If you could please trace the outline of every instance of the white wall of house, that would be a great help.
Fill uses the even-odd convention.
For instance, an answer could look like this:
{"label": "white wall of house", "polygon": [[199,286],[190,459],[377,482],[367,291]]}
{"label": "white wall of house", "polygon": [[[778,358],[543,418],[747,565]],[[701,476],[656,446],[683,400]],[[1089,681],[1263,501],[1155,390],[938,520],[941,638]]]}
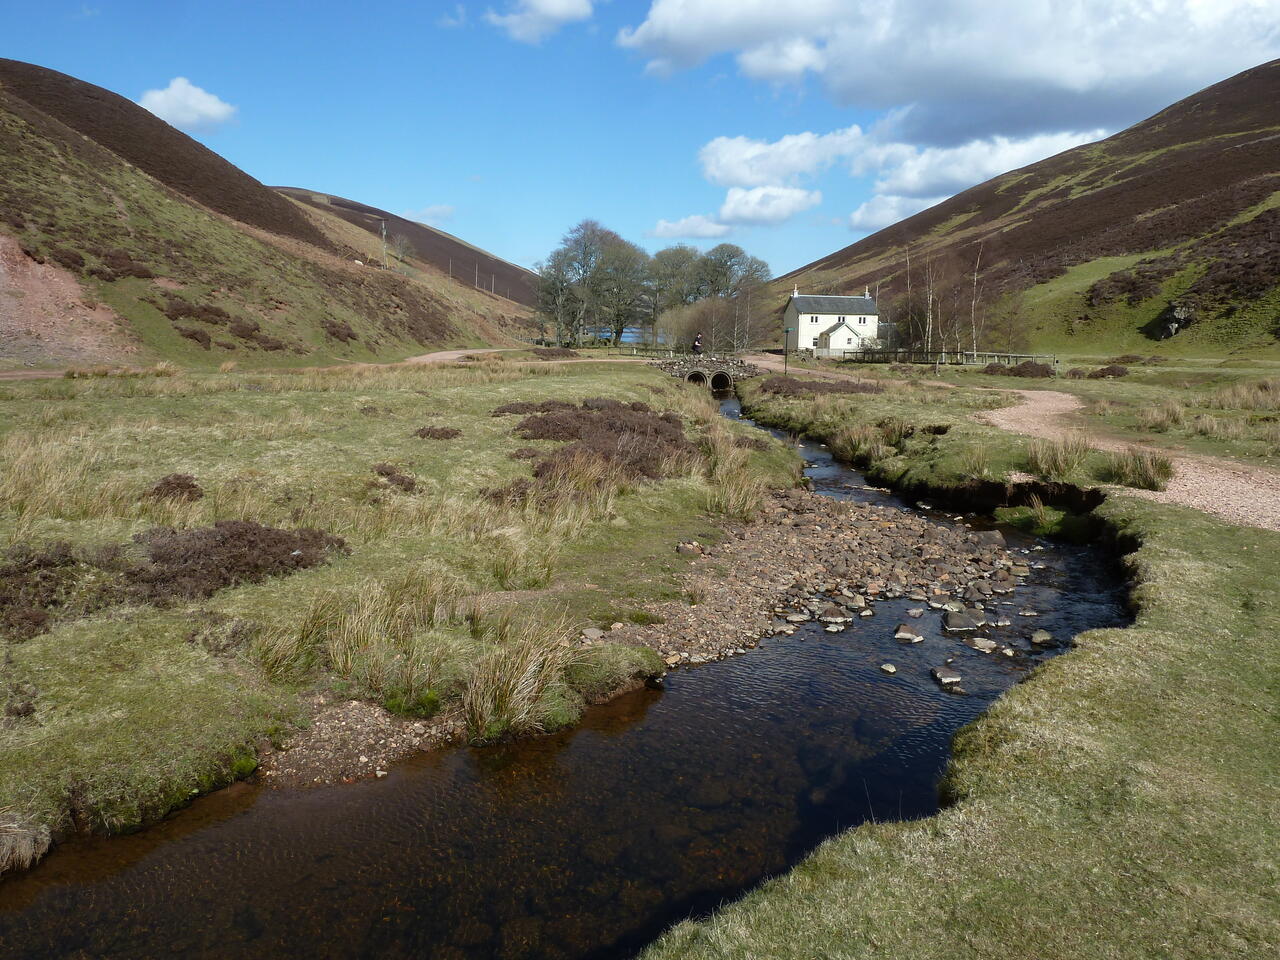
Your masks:
{"label": "white wall of house", "polygon": [[809,350],[820,346],[819,337],[826,331],[843,322],[845,326],[832,333],[830,347],[839,348],[857,349],[860,341],[879,339],[879,316],[866,314],[831,314],[799,313],[793,301],[788,303],[784,315],[783,329],[789,328],[791,332],[786,334],[788,350]]}

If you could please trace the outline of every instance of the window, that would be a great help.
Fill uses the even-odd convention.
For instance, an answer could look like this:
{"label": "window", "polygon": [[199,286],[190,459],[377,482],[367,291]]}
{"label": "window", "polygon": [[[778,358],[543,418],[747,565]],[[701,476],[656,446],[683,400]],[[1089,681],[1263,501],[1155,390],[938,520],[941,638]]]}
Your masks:
{"label": "window", "polygon": [[848,345],[852,345],[854,341],[854,337],[849,337],[846,341],[847,346]]}
{"label": "window", "polygon": [[817,323],[819,320],[819,316],[815,315],[810,318],[810,322],[813,323]]}
{"label": "window", "polygon": [[867,321],[867,317],[863,316],[864,317],[859,317],[858,321],[860,325],[865,325]]}
{"label": "window", "polygon": [[839,316],[838,319],[839,322],[843,322],[847,319],[846,318],[845,316]]}

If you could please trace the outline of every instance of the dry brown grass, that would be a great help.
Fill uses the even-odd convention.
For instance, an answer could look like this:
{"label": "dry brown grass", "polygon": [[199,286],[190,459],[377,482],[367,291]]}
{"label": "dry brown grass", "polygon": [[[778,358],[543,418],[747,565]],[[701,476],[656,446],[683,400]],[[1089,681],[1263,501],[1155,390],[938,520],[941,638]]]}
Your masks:
{"label": "dry brown grass", "polygon": [[1137,416],[1138,425],[1144,429],[1155,432],[1166,432],[1175,427],[1181,427],[1187,422],[1187,409],[1180,403],[1174,400],[1166,400],[1158,405],[1146,407],[1140,410]]}
{"label": "dry brown grass", "polygon": [[1209,399],[1206,405],[1219,409],[1260,410],[1280,410],[1280,378],[1269,378],[1255,381],[1235,383],[1217,390]]}

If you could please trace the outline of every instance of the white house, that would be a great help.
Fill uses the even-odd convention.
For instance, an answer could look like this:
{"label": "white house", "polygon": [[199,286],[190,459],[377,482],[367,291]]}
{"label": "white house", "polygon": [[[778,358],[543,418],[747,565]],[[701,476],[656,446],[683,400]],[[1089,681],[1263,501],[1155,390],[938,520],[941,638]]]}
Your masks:
{"label": "white house", "polygon": [[872,348],[880,337],[879,309],[867,290],[863,296],[819,296],[801,295],[796,286],[785,310],[783,323],[788,349],[793,350]]}

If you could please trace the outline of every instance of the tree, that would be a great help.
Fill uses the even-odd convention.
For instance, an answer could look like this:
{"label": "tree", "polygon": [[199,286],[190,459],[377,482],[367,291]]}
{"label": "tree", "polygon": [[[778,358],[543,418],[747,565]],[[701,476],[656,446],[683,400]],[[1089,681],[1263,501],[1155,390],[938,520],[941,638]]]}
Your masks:
{"label": "tree", "polygon": [[648,292],[649,264],[650,258],[643,249],[616,236],[606,240],[598,257],[594,286],[597,298],[598,319],[608,324],[612,332],[614,344],[619,343],[626,328],[643,321]]}
{"label": "tree", "polygon": [[554,326],[557,344],[563,343],[572,333],[577,310],[569,273],[568,252],[563,248],[558,248],[545,261],[536,265],[538,276],[536,287],[538,312]]}
{"label": "tree", "polygon": [[563,238],[562,247],[565,257],[565,271],[576,306],[571,332],[573,341],[580,344],[584,329],[589,319],[594,320],[601,303],[602,274],[598,268],[606,246],[615,242],[624,242],[620,236],[593,220],[583,220],[572,228]]}
{"label": "tree", "polygon": [[416,252],[413,244],[409,237],[401,233],[397,233],[392,235],[389,239],[389,245],[392,255],[402,264],[407,265],[407,261],[409,256]]}

